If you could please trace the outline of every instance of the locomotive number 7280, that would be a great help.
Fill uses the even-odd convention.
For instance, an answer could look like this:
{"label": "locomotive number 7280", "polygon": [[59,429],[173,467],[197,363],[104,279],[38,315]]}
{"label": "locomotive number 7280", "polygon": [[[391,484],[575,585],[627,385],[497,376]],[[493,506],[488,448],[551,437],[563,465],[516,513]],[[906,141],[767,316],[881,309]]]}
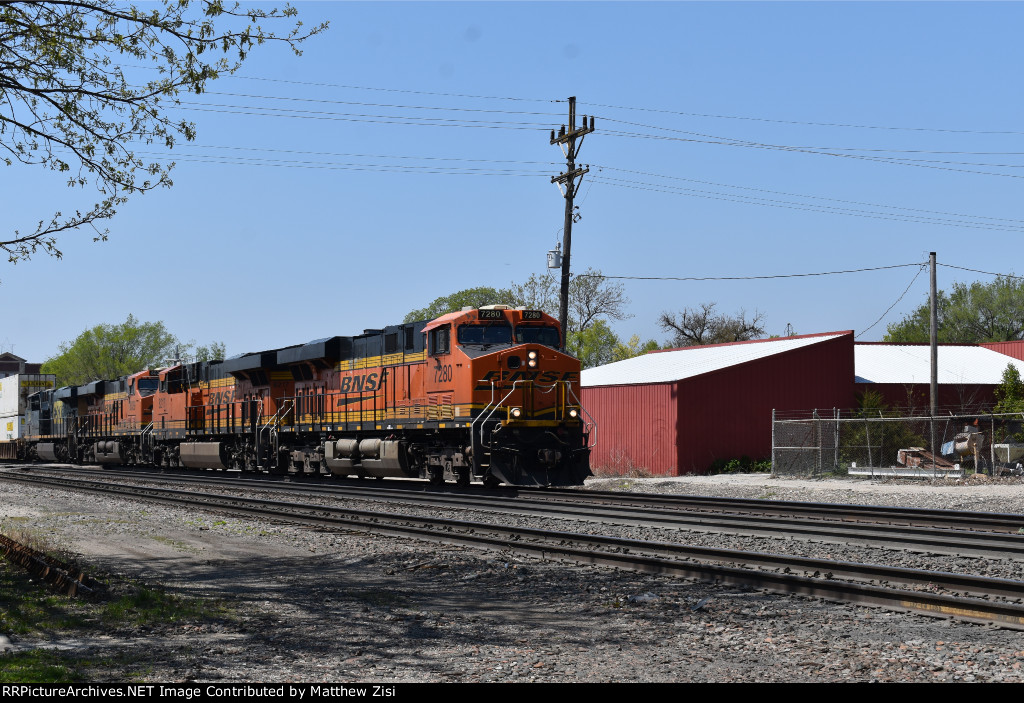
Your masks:
{"label": "locomotive number 7280", "polygon": [[435,367],[435,376],[434,383],[441,383],[450,382],[452,379],[452,365],[439,365]]}

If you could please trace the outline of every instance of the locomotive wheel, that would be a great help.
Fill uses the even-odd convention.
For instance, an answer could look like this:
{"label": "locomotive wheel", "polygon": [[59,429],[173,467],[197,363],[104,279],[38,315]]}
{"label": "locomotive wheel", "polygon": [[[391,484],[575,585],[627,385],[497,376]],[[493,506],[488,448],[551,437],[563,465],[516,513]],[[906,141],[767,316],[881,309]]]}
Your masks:
{"label": "locomotive wheel", "polygon": [[491,474],[487,474],[483,479],[483,483],[486,488],[496,488],[501,484],[500,480]]}
{"label": "locomotive wheel", "polygon": [[467,487],[471,485],[470,471],[470,467],[460,467],[455,470],[457,477],[456,484],[460,487]]}
{"label": "locomotive wheel", "polygon": [[431,485],[440,485],[444,483],[443,470],[439,467],[428,467],[428,480]]}

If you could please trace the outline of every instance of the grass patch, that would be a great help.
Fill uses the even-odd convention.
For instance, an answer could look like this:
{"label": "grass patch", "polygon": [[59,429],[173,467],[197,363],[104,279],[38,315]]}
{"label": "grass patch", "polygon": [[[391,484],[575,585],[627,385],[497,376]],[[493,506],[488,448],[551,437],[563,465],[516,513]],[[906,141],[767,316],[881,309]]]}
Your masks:
{"label": "grass patch", "polygon": [[[183,597],[131,581],[121,581],[102,575],[99,580],[112,584],[87,597],[72,597],[52,592],[47,586],[12,564],[0,559],[0,633],[9,637],[16,646],[32,645],[33,641],[58,642],[118,633],[131,637],[138,636],[137,629],[144,626],[148,636],[161,627],[224,622],[234,616],[222,600]],[[75,650],[30,649],[0,654],[0,683],[46,683],[121,680],[141,680],[150,665],[145,651],[116,649],[101,657]]]}
{"label": "grass patch", "polygon": [[103,605],[100,617],[105,624],[116,626],[135,626],[213,620],[222,620],[228,616],[228,611],[225,605],[219,601],[210,601],[199,599],[178,597],[160,590],[139,586],[131,592]]}
{"label": "grass patch", "polygon": [[75,599],[52,593],[41,584],[5,561],[0,564],[0,603],[4,604],[0,612],[0,633],[8,635],[24,635],[36,633],[48,633],[82,627],[89,619],[75,607]]}
{"label": "grass patch", "polygon": [[82,673],[77,667],[74,661],[57,652],[45,650],[33,650],[25,652],[11,653],[0,656],[0,683],[63,683],[82,680]]}

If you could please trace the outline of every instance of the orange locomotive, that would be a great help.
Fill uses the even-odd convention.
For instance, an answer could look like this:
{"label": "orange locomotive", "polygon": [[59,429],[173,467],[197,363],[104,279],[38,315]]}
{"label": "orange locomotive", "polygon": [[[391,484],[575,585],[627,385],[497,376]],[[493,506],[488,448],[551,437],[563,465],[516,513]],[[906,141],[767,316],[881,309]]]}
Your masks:
{"label": "orange locomotive", "polygon": [[580,362],[563,352],[558,322],[544,313],[495,305],[448,314],[435,320],[364,331],[363,335],[320,339],[307,344],[237,356],[227,360],[185,364],[33,395],[27,439],[40,459],[72,461],[367,476],[419,477],[431,480],[536,486],[580,485],[589,474],[589,432],[579,400]]}

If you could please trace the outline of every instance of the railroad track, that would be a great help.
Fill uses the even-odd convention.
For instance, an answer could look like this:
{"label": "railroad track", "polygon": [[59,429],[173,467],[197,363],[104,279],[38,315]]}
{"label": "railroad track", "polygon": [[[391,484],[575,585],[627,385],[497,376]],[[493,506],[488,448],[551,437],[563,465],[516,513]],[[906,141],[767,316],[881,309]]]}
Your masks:
{"label": "railroad track", "polygon": [[1024,631],[1024,582],[1002,579],[772,554],[757,553],[509,526],[469,521],[268,500],[156,487],[105,483],[98,481],[4,472],[2,478],[40,486],[163,502],[219,512],[333,529],[352,530],[533,556],[545,559],[607,566],[789,594],[793,594],[992,624]]}
{"label": "railroad track", "polygon": [[[430,486],[424,482],[354,482],[315,484],[249,479],[243,482],[225,477],[104,470],[96,474],[151,482],[224,487],[279,491],[309,497],[387,502],[423,509],[457,510],[652,528],[792,539],[943,555],[1024,561],[1024,516],[1017,515],[870,506],[763,501],[710,497],[621,494],[612,492],[511,490],[499,493]],[[66,473],[82,474],[80,468]]]}

